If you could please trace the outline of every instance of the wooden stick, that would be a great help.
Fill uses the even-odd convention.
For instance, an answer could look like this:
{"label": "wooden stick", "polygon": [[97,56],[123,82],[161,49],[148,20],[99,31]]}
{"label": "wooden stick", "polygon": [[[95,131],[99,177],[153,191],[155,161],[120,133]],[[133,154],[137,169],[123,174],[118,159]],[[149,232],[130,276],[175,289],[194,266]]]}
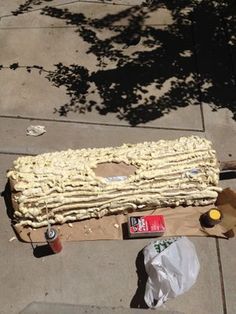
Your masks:
{"label": "wooden stick", "polygon": [[220,162],[220,171],[231,170],[233,171],[236,170],[236,161],[223,161],[225,162]]}
{"label": "wooden stick", "polygon": [[51,225],[49,221],[49,217],[47,204],[45,201],[46,209],[47,220],[48,226],[48,233],[50,233],[51,229]]}

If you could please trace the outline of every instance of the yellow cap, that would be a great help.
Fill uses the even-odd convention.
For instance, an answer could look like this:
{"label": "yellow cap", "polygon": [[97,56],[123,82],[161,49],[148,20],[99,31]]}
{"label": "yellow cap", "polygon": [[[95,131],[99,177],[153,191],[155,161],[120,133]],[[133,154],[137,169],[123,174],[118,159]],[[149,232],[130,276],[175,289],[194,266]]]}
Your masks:
{"label": "yellow cap", "polygon": [[211,209],[209,212],[209,217],[214,220],[219,220],[221,217],[221,212],[217,209]]}

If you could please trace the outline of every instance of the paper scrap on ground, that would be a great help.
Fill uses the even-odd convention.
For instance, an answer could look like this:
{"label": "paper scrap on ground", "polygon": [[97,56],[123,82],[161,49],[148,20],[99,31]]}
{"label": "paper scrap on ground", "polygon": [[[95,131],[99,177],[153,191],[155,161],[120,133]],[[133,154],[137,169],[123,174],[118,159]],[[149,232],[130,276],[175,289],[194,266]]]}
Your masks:
{"label": "paper scrap on ground", "polygon": [[13,237],[9,239],[9,242],[11,242],[17,239],[14,235]]}
{"label": "paper scrap on ground", "polygon": [[30,125],[26,130],[26,135],[31,136],[40,136],[44,134],[45,132],[46,134],[46,131],[45,126],[39,125]]}

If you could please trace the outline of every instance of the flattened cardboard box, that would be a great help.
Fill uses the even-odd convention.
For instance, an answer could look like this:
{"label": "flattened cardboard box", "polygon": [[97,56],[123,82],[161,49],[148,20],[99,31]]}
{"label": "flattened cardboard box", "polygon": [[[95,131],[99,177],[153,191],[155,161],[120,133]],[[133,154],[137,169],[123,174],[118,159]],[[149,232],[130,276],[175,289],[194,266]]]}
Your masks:
{"label": "flattened cardboard box", "polygon": [[[166,208],[160,208],[150,211],[133,212],[131,215],[165,215],[166,231],[164,236],[213,236],[225,238],[234,236],[234,227],[236,233],[236,193],[229,189],[225,189],[221,194],[220,192],[216,205],[217,207],[222,210],[224,218],[220,224],[212,228],[202,228],[199,221],[200,215],[214,206],[193,207],[191,206],[186,207]],[[70,224],[58,225],[54,226],[58,231],[61,237],[62,241],[76,241],[99,240],[119,240],[126,239],[127,235],[127,215],[119,214],[120,215],[105,216],[99,219],[92,219],[76,222]],[[45,241],[44,233],[46,228],[33,229],[28,227],[14,227],[17,234],[22,241],[39,243]]]}

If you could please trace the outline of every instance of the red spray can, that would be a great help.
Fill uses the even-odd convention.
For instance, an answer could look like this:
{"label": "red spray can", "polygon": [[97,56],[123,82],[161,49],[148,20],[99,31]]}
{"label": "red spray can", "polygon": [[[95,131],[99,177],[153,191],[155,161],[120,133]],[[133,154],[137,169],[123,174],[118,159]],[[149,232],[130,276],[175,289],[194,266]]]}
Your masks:
{"label": "red spray can", "polygon": [[56,230],[52,228],[49,228],[46,230],[45,237],[49,245],[54,253],[59,253],[62,249],[62,244],[60,240],[60,238]]}

